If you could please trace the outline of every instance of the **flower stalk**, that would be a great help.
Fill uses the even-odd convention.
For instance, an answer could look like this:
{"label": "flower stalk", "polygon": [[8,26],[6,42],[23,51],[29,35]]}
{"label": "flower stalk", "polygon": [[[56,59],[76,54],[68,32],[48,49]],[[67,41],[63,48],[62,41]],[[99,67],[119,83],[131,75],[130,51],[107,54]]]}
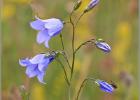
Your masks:
{"label": "flower stalk", "polygon": [[60,33],[60,36],[62,47],[63,52],[65,50],[64,45],[62,33]]}
{"label": "flower stalk", "polygon": [[81,92],[87,81],[92,80],[90,81],[95,81],[95,79],[93,78],[85,78],[81,84],[76,97],[75,100],[78,100]]}
{"label": "flower stalk", "polygon": [[65,50],[63,39],[62,33],[60,33],[60,37],[62,46],[63,53],[62,51],[61,53],[65,59],[67,63],[69,68],[71,69],[71,65],[70,64],[67,56]]}
{"label": "flower stalk", "polygon": [[65,75],[65,79],[67,83],[68,87],[70,84],[67,74],[65,67],[59,59],[59,58],[54,59],[60,64],[63,70]]}
{"label": "flower stalk", "polygon": [[80,16],[78,18],[75,23],[75,27],[76,27],[81,18],[84,16],[85,12],[82,12]]}
{"label": "flower stalk", "polygon": [[79,49],[83,46],[89,43],[91,43],[91,44],[95,42],[95,39],[91,39],[91,40],[86,41],[81,44],[75,49],[74,53],[76,54]]}
{"label": "flower stalk", "polygon": [[[74,72],[75,64],[75,60],[76,54],[82,46],[83,46],[89,43],[96,45],[96,47],[106,53],[108,53],[111,51],[111,47],[104,41],[103,41],[100,39],[97,40],[93,39],[86,41],[81,44],[76,48],[75,47],[75,38],[76,30],[78,23],[80,20],[85,14],[86,13],[95,7],[99,2],[99,0],[91,0],[87,6],[80,15],[80,16],[74,20],[72,18],[73,13],[81,6],[82,2],[82,0],[77,0],[75,3],[75,4],[72,11],[69,15],[69,21],[63,21],[59,19],[55,18],[45,19],[45,20],[38,18],[40,17],[36,17],[35,16],[36,20],[31,22],[30,25],[32,28],[38,31],[37,39],[36,39],[38,44],[40,44],[44,43],[45,47],[48,48],[49,48],[49,43],[50,39],[59,34],[62,47],[62,49],[58,51],[53,51],[46,53],[40,53],[35,56],[31,58],[28,58],[20,59],[19,62],[20,65],[26,68],[26,73],[29,78],[37,77],[39,82],[45,84],[44,80],[43,80],[46,73],[46,70],[49,64],[54,60],[56,60],[60,65],[64,72],[65,80],[68,86],[68,90],[69,100],[71,100],[71,89],[73,89],[72,84],[72,80]],[[72,51],[72,62],[70,63],[66,53],[65,47],[63,39],[63,36],[61,32],[65,24],[66,24],[69,23],[72,25],[72,39],[71,43]],[[102,91],[111,93],[114,91],[114,87],[117,87],[113,84],[110,84],[104,81],[100,80],[96,80],[93,78],[88,77],[83,80],[77,93],[75,100],[78,100],[81,92],[83,88],[89,80],[90,81],[94,81],[99,86]],[[64,65],[59,57],[60,57],[61,54],[64,58],[67,64],[68,64],[69,70],[65,68],[65,65]]]}

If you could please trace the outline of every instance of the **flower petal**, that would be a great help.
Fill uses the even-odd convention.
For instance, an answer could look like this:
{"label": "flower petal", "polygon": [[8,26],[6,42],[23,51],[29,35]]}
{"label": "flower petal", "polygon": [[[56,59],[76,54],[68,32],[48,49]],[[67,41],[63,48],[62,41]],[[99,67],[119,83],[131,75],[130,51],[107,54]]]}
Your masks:
{"label": "flower petal", "polygon": [[49,48],[49,41],[51,38],[52,37],[47,37],[45,41],[45,44],[46,48]]}
{"label": "flower petal", "polygon": [[44,59],[45,55],[46,54],[39,54],[35,56],[31,59],[30,60],[31,63],[34,64],[38,64],[39,63]]}
{"label": "flower petal", "polygon": [[62,28],[63,28],[63,24],[61,20],[54,18],[50,19],[49,19],[45,21],[46,23],[45,24],[45,28],[49,29],[48,30],[48,34],[51,36],[54,36],[61,32]]}
{"label": "flower petal", "polygon": [[22,66],[26,66],[30,65],[29,58],[25,58],[20,60],[19,59],[19,64]]}
{"label": "flower petal", "polygon": [[30,23],[30,25],[33,29],[37,30],[41,30],[45,29],[44,24],[46,24],[42,21],[37,19],[37,20]]}
{"label": "flower petal", "polygon": [[49,58],[45,58],[47,59],[43,59],[45,60],[41,63],[39,63],[38,68],[41,72],[45,72],[46,68],[47,70],[48,65],[50,62]]}
{"label": "flower petal", "polygon": [[42,30],[44,31],[40,31],[37,36],[37,42],[40,44],[44,42],[46,40],[48,39],[46,38],[50,37],[48,34],[48,30]]}
{"label": "flower petal", "polygon": [[40,82],[44,84],[46,84],[43,79],[45,74],[46,73],[39,73],[37,76],[37,77],[39,81]]}
{"label": "flower petal", "polygon": [[26,69],[26,73],[29,78],[31,78],[37,75],[38,73],[37,69],[37,65],[31,65],[33,66],[28,66]]}
{"label": "flower petal", "polygon": [[100,85],[100,88],[102,91],[112,93],[114,91],[112,90],[114,89],[105,87],[102,85]]}

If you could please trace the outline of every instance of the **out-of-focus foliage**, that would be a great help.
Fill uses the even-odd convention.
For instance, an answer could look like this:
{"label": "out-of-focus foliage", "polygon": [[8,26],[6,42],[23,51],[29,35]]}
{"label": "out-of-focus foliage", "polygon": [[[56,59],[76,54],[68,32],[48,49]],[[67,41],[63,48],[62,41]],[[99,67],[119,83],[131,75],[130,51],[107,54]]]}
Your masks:
{"label": "out-of-focus foliage", "polygon": [[[78,91],[79,85],[86,76],[90,76],[101,79],[109,81],[109,82],[113,81],[119,86],[113,94],[107,94],[100,91],[98,87],[90,83],[83,89],[80,100],[138,100],[138,87],[137,89],[138,82],[137,73],[138,73],[137,69],[138,34],[138,15],[137,11],[138,5],[138,0],[100,0],[99,5],[94,9],[86,14],[80,21],[77,28],[76,35],[76,46],[88,39],[95,37],[99,38],[103,38],[107,43],[111,45],[113,51],[109,54],[105,54],[91,45],[86,46],[81,49],[77,55],[75,65],[75,79],[73,91]],[[46,85],[43,85],[38,82],[36,78],[34,79],[28,79],[25,74],[25,69],[19,66],[18,62],[19,58],[26,57],[31,57],[38,53],[49,50],[42,45],[41,46],[36,43],[36,38],[37,32],[32,29],[28,24],[33,20],[35,15],[45,19],[52,17],[60,18],[67,21],[69,19],[68,15],[72,9],[72,5],[74,1],[70,0],[8,0],[4,0],[4,4],[2,10],[2,44],[3,42],[2,48],[3,52],[2,57],[2,100],[21,100],[20,93],[20,86],[25,85],[27,91],[30,92],[30,96],[31,100],[67,100],[68,94],[68,88],[64,79],[64,75],[60,65],[58,63],[54,62],[48,67],[46,77],[45,76]],[[65,46],[70,58],[71,52],[71,38],[72,36],[71,27],[68,23],[64,28],[63,33]],[[50,47],[56,50],[61,49],[61,45],[59,35],[50,41]],[[75,12],[74,17],[77,17],[83,10],[86,6],[90,0],[83,0],[83,2],[79,9]],[[74,96],[75,92],[73,92]]]}

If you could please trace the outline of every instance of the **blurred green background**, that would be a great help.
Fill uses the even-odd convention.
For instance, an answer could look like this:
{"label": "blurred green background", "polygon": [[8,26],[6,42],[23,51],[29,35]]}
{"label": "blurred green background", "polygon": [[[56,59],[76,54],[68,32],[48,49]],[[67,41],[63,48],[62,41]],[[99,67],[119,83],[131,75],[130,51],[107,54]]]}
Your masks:
{"label": "blurred green background", "polygon": [[[76,47],[81,43],[85,41],[94,37],[99,38],[103,38],[107,43],[111,45],[113,51],[109,54],[105,54],[101,51],[90,45],[82,47],[76,57],[75,66],[75,76],[73,84],[73,94],[74,96],[82,81],[86,76],[91,76],[100,79],[105,80],[108,82],[114,81],[118,87],[113,94],[104,93],[94,84],[90,82],[86,85],[81,94],[80,100],[138,100],[138,79],[137,74],[138,64],[137,56],[138,52],[138,0],[100,0],[99,5],[94,9],[86,14],[80,21],[77,28],[76,33],[76,37],[75,41]],[[35,15],[39,16],[40,18],[45,19],[53,17],[60,18],[66,21],[69,19],[69,14],[72,8],[74,0],[9,0],[5,0],[2,9],[3,14],[2,15],[2,69],[2,100],[21,100],[21,93],[20,88],[23,84],[26,90],[30,93],[30,100],[67,100],[68,96],[68,88],[64,79],[64,75],[60,65],[58,63],[54,62],[50,64],[47,70],[47,73],[45,77],[46,85],[40,84],[36,78],[30,79],[25,75],[25,69],[20,66],[18,62],[20,58],[27,57],[31,57],[41,52],[45,52],[49,50],[45,48],[43,44],[39,46],[36,42],[37,31],[33,30],[29,25],[29,22],[33,21]],[[64,28],[63,33],[64,42],[68,57],[71,61],[72,57],[71,52],[71,37],[72,39],[71,24],[66,24]],[[50,46],[53,50],[61,49],[61,43],[58,35],[49,42]],[[78,17],[90,0],[83,0],[81,7],[74,13],[73,18]]]}

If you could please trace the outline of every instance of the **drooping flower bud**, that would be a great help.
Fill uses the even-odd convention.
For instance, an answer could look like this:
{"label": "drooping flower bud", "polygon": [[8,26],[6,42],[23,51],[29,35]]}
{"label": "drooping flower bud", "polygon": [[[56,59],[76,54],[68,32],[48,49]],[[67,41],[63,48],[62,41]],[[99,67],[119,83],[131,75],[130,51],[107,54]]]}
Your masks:
{"label": "drooping flower bud", "polygon": [[90,2],[84,11],[84,13],[88,12],[89,11],[96,6],[99,2],[99,0],[91,0]]}
{"label": "drooping flower bud", "polygon": [[82,0],[77,0],[74,6],[74,10],[76,10],[81,6],[82,2]]}
{"label": "drooping flower bud", "polygon": [[95,82],[98,86],[99,84],[100,89],[105,92],[112,93],[114,91],[114,87],[110,84],[102,80],[96,80]]}
{"label": "drooping flower bud", "polygon": [[111,51],[111,47],[104,41],[101,39],[99,39],[96,41],[95,42],[96,47],[107,53],[109,53]]}

